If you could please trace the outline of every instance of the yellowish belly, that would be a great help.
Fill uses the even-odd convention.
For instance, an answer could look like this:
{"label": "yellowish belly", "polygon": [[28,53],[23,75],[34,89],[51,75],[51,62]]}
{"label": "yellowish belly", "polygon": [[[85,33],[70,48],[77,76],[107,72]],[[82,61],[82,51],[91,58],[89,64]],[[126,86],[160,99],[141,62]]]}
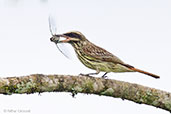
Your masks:
{"label": "yellowish belly", "polygon": [[95,61],[92,60],[92,61],[82,58],[79,58],[82,63],[87,67],[91,69],[97,70],[105,72],[133,72],[133,71],[122,65],[113,63],[111,62],[105,62],[99,61],[101,62]]}

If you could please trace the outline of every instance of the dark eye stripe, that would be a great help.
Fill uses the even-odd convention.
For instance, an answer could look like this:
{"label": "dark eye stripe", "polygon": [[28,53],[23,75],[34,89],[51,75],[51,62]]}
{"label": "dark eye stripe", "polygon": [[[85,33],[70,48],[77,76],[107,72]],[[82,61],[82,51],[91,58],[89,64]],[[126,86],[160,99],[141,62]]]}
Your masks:
{"label": "dark eye stripe", "polygon": [[70,37],[77,38],[81,39],[81,36],[79,34],[75,33],[65,33],[67,34],[63,34]]}

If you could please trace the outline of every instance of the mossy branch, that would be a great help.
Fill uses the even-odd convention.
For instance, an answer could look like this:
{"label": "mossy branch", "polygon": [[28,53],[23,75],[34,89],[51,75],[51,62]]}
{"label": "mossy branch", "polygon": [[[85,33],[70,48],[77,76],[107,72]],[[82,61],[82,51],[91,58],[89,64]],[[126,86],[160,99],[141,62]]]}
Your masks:
{"label": "mossy branch", "polygon": [[134,84],[126,82],[108,79],[99,78],[83,76],[58,75],[49,75],[37,74],[33,74],[33,75],[17,77],[14,77],[0,78],[0,94],[5,94],[10,95],[14,93],[19,94],[25,94],[23,93],[29,94],[39,92],[37,93],[48,92],[70,92],[74,95],[78,93],[84,93],[101,95],[125,99],[141,104],[141,103],[149,105],[163,109],[171,112],[171,93],[156,89],[142,86],[143,85]]}

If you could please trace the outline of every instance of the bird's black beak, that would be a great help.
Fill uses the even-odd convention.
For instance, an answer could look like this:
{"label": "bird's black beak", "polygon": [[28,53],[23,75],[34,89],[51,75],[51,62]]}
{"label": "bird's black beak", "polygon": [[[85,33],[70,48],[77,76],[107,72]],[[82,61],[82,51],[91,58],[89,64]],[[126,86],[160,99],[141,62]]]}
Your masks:
{"label": "bird's black beak", "polygon": [[79,41],[79,39],[70,37],[62,34],[58,34],[60,35],[55,35],[49,39],[52,40],[50,41],[57,43],[67,43],[71,41]]}

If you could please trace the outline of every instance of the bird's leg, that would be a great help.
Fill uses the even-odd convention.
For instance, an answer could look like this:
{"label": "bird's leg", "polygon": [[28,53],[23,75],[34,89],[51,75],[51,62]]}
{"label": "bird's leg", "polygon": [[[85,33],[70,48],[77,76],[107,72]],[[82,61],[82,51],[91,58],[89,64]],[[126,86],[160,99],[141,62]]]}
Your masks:
{"label": "bird's leg", "polygon": [[96,75],[100,73],[99,69],[98,71],[97,69],[95,73],[91,73],[85,74],[80,73],[80,75],[88,76],[92,77],[89,75]]}
{"label": "bird's leg", "polygon": [[104,78],[104,80],[107,76],[105,75],[109,72],[106,72],[103,76],[102,74],[102,78]]}

